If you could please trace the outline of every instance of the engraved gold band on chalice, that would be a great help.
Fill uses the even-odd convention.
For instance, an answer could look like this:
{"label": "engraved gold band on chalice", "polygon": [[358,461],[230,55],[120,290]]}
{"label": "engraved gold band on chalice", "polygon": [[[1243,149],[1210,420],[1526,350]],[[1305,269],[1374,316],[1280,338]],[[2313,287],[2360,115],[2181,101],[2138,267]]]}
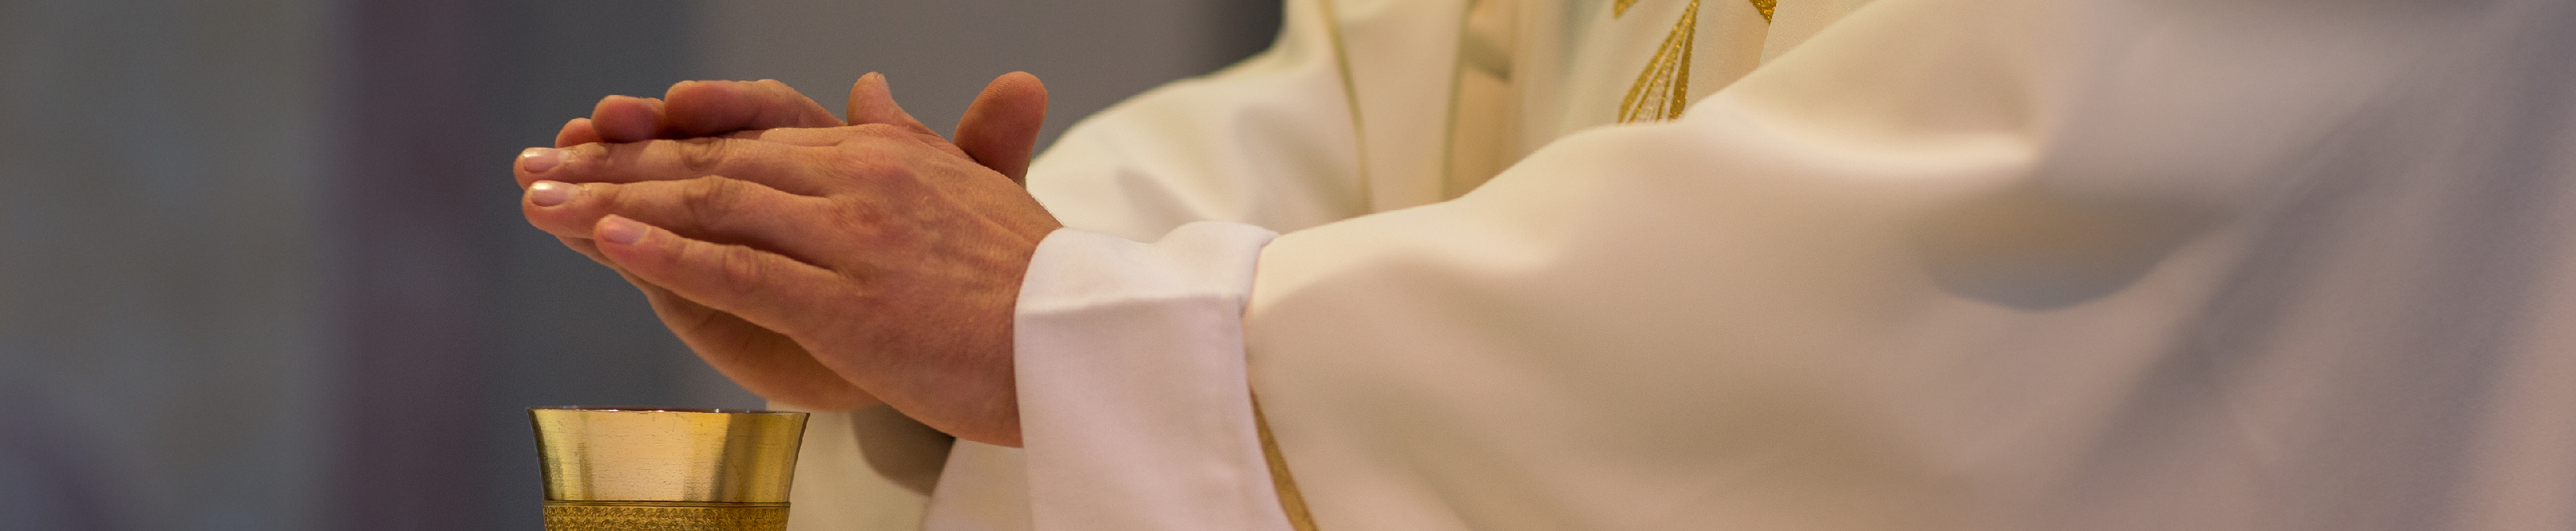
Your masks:
{"label": "engraved gold band on chalice", "polygon": [[531,409],[545,486],[544,517],[547,531],[784,531],[788,517],[789,492],[807,413],[794,412],[569,407]]}
{"label": "engraved gold band on chalice", "polygon": [[657,502],[645,501],[571,501],[549,500],[544,503],[545,530],[550,531],[782,531],[787,527],[788,503]]}

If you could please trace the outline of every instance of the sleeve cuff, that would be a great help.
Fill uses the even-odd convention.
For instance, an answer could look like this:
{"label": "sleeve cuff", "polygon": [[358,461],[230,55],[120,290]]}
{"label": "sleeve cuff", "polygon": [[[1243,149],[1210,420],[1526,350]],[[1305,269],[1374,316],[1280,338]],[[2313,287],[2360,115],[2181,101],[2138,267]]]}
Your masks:
{"label": "sleeve cuff", "polygon": [[1049,235],[1036,250],[1016,307],[1015,362],[1032,516],[1040,529],[1286,531],[1289,527],[1272,484],[1256,430],[1246,371],[1241,320],[1260,250],[1277,234],[1245,223],[1201,222],[1181,226],[1153,245],[1068,228]]}

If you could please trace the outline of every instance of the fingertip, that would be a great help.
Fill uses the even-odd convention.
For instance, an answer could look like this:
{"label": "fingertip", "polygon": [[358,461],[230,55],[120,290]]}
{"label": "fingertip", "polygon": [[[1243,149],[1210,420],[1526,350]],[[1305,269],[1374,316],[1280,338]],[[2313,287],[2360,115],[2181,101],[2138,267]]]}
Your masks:
{"label": "fingertip", "polygon": [[747,82],[735,81],[686,81],[674,85],[666,94],[665,102],[666,110],[675,112],[683,106],[704,106],[708,103],[722,102],[740,96],[739,85]]}
{"label": "fingertip", "polygon": [[525,193],[526,200],[531,205],[542,208],[550,208],[560,206],[567,203],[580,193],[581,187],[569,183],[547,180],[541,180],[530,184]]}
{"label": "fingertip", "polygon": [[570,120],[563,125],[555,139],[555,147],[566,147],[578,144],[600,142],[599,137],[594,129],[592,120],[587,117],[578,117]]}
{"label": "fingertip", "polygon": [[634,142],[654,139],[659,128],[663,104],[659,99],[624,96],[607,96],[596,105],[591,120],[595,136],[602,142]]}
{"label": "fingertip", "polygon": [[941,136],[907,113],[893,98],[885,75],[871,71],[853,84],[847,104],[848,125],[881,124],[894,125],[929,136]]}
{"label": "fingertip", "polygon": [[701,80],[685,80],[674,83],[667,89],[664,98],[665,102],[677,101],[681,94],[709,85],[718,85],[730,82]]}
{"label": "fingertip", "polygon": [[998,76],[980,93],[959,122],[954,136],[956,145],[977,161],[1016,182],[1022,182],[1038,135],[1044,123],[1047,106],[1047,94],[1041,82],[1033,75],[1023,72],[1012,72]]}
{"label": "fingertip", "polygon": [[665,104],[665,119],[673,131],[682,135],[695,136],[734,131],[748,119],[738,110],[744,98],[735,85],[740,82],[722,81],[691,81],[674,85],[667,94],[668,99]]}
{"label": "fingertip", "polygon": [[892,101],[890,86],[884,75],[878,72],[867,72],[854,82],[849,93],[848,124],[875,123],[876,122],[862,122],[862,118],[867,117],[869,113],[879,110]]}
{"label": "fingertip", "polygon": [[796,127],[835,127],[843,125],[841,119],[811,99],[782,82],[766,79],[757,81],[703,81],[673,87],[664,112],[667,127],[680,136],[699,137],[746,131]]}
{"label": "fingertip", "polygon": [[[530,225],[549,234],[568,239],[579,239],[587,243],[594,239],[597,232],[597,217],[600,213],[587,198],[587,187],[583,185],[549,180],[540,180],[529,185],[524,193],[521,206],[523,216]],[[595,254],[595,244],[590,244],[591,250],[583,250],[588,254]]]}
{"label": "fingertip", "polygon": [[1004,112],[1016,121],[1042,121],[1048,105],[1048,93],[1041,80],[1032,74],[1016,71],[999,76],[987,86],[970,108],[982,108],[990,112]]}
{"label": "fingertip", "polygon": [[637,221],[613,214],[609,214],[602,217],[594,226],[593,239],[600,242],[613,244],[619,247],[633,247],[645,240],[653,231],[652,227]]}
{"label": "fingertip", "polygon": [[1023,86],[1043,90],[1044,86],[1040,77],[1025,71],[1012,71],[996,77],[995,84],[1007,84],[1013,86]]}
{"label": "fingertip", "polygon": [[517,165],[519,170],[531,174],[547,172],[561,165],[565,157],[565,150],[561,148],[532,147],[524,149],[518,158]]}
{"label": "fingertip", "polygon": [[566,148],[531,147],[523,150],[512,162],[512,172],[516,183],[524,189],[540,180],[542,175],[560,166],[566,158]]}

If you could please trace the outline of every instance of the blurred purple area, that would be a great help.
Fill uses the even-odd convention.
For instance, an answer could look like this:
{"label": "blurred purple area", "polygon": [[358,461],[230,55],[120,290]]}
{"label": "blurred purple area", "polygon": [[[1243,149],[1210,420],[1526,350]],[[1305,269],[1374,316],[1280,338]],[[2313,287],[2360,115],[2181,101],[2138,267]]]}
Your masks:
{"label": "blurred purple area", "polygon": [[538,529],[534,455],[522,408],[539,405],[616,403],[696,407],[759,407],[759,401],[708,370],[662,329],[630,286],[521,222],[506,164],[521,147],[548,143],[555,128],[605,94],[656,95],[678,79],[783,79],[837,110],[848,82],[867,71],[885,71],[912,113],[944,131],[987,79],[1012,69],[1038,73],[1054,92],[1049,139],[1072,121],[1158,83],[1210,71],[1267,46],[1277,28],[1278,0],[617,1],[174,0],[22,0],[0,4],[0,210],[0,528],[14,531]]}

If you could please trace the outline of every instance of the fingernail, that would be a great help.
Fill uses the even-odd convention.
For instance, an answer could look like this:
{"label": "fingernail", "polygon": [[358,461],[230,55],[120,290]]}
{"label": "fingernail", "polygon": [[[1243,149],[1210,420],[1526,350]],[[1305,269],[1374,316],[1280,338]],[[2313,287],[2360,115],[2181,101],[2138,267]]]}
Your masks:
{"label": "fingernail", "polygon": [[561,163],[564,157],[564,150],[553,148],[536,147],[523,150],[520,156],[519,166],[525,171],[532,173],[541,173],[553,169]]}
{"label": "fingernail", "polygon": [[567,203],[581,188],[568,183],[553,181],[538,181],[530,185],[526,193],[530,202],[540,207],[551,207]]}
{"label": "fingernail", "polygon": [[642,224],[619,216],[610,215],[603,218],[599,223],[599,238],[621,245],[633,244],[641,240],[650,228]]}

